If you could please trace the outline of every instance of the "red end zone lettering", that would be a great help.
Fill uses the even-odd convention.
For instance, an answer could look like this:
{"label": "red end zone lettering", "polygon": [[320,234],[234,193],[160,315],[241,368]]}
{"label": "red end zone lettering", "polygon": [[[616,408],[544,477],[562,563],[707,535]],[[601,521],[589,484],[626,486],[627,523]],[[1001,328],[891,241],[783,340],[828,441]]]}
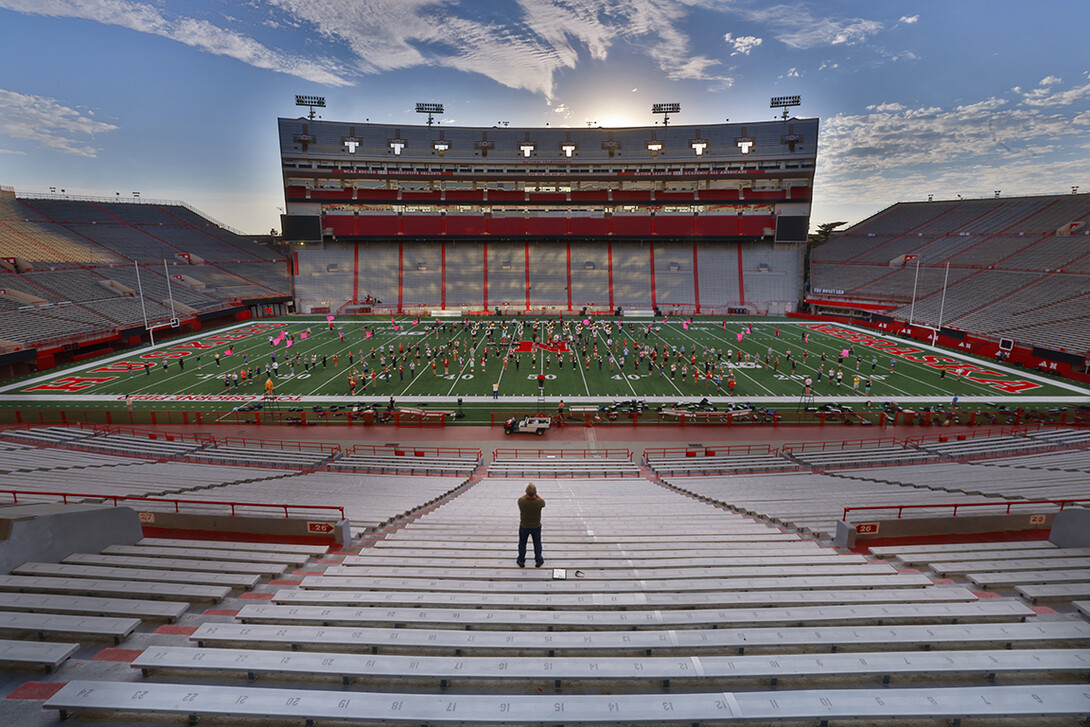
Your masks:
{"label": "red end zone lettering", "polygon": [[104,383],[119,378],[115,376],[107,377],[83,377],[69,376],[57,380],[51,384],[43,384],[23,390],[26,391],[37,391],[41,390],[60,391],[79,391],[89,387],[97,383]]}
{"label": "red end zone lettering", "polygon": [[103,366],[95,368],[90,370],[91,373],[110,372],[126,372],[132,370],[143,369],[145,362],[116,362]]}
{"label": "red end zone lettering", "polygon": [[540,343],[529,341],[521,341],[516,344],[513,344],[511,350],[514,353],[531,353],[535,350],[539,349],[554,353],[570,353],[570,350],[566,342],[550,343]]}

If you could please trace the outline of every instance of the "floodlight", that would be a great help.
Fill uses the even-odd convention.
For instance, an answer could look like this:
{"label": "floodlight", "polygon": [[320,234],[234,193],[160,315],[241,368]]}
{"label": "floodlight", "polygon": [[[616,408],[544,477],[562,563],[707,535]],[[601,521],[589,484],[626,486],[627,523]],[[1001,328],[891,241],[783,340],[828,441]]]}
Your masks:
{"label": "floodlight", "polygon": [[428,118],[427,123],[429,127],[433,124],[433,114],[444,114],[444,106],[440,103],[429,103],[417,102],[415,109],[417,113],[424,113],[428,114]]}
{"label": "floodlight", "polygon": [[309,107],[309,112],[308,117],[312,122],[315,118],[315,108],[322,108],[326,107],[326,102],[325,97],[305,95],[296,95],[296,106],[304,106]]}
{"label": "floodlight", "polygon": [[782,118],[785,122],[788,117],[787,108],[801,106],[801,95],[794,95],[792,96],[786,96],[772,97],[770,100],[770,108],[779,108],[783,109]]}
{"label": "floodlight", "polygon": [[669,102],[665,103],[656,103],[652,104],[652,114],[663,114],[663,125],[664,127],[668,126],[669,120],[669,114],[680,112],[680,103],[676,102]]}

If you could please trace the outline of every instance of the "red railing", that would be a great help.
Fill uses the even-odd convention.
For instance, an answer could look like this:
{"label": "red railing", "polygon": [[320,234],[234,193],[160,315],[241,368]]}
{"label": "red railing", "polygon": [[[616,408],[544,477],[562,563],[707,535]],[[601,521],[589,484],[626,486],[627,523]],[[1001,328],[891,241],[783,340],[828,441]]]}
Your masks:
{"label": "red railing", "polygon": [[297,441],[248,439],[240,437],[226,437],[216,441],[216,447],[239,447],[257,449],[283,451],[315,451],[329,455],[341,451],[341,445],[336,443]]}
{"label": "red railing", "polygon": [[482,449],[439,447],[420,447],[413,445],[398,446],[380,445],[367,445],[357,444],[344,451],[346,457],[356,454],[368,454],[380,456],[430,457],[441,458],[445,457],[452,458],[464,458],[473,457],[479,461],[482,456]]}
{"label": "red railing", "polygon": [[553,457],[563,459],[599,459],[603,458],[616,459],[625,458],[631,460],[632,451],[627,449],[581,450],[547,449],[528,449],[500,448],[493,451],[493,459],[506,458],[518,458],[527,457],[538,458]]}
{"label": "red railing", "polygon": [[151,440],[176,441],[192,441],[203,445],[214,444],[216,440],[210,434],[194,433],[168,432],[154,431],[116,425],[109,425],[96,423],[76,422],[76,426],[86,429],[90,429],[107,437],[114,434],[135,437],[144,437]]}
{"label": "red railing", "polygon": [[904,446],[904,442],[893,437],[878,438],[857,440],[846,440],[830,442],[794,442],[781,445],[782,451],[786,453],[805,452],[816,452],[837,451],[897,446]]}
{"label": "red railing", "polygon": [[751,454],[774,454],[778,451],[770,445],[764,444],[735,444],[731,445],[708,447],[689,447],[651,448],[645,449],[644,454],[646,460],[672,458],[697,457],[709,457]]}
{"label": "red railing", "polygon": [[958,509],[963,508],[988,507],[1005,507],[1005,514],[1009,514],[1012,506],[1048,504],[1049,505],[1058,505],[1061,511],[1068,504],[1083,502],[1090,502],[1090,498],[1073,498],[1071,499],[1039,500],[1020,500],[985,502],[895,505],[849,506],[844,508],[842,520],[847,522],[848,512],[874,510],[897,510],[897,518],[901,519],[904,510],[913,509],[938,509],[951,508],[953,517],[957,516]]}
{"label": "red railing", "polygon": [[285,518],[289,517],[289,510],[335,510],[339,512],[341,520],[345,519],[344,506],[331,505],[282,504],[235,501],[202,500],[174,498],[166,498],[125,495],[44,491],[30,490],[0,489],[0,493],[12,495],[14,503],[18,503],[18,495],[35,495],[62,498],[63,504],[68,504],[70,498],[112,500],[115,507],[119,506],[121,501],[156,502],[173,504],[175,513],[181,512],[180,505],[185,504],[212,505],[229,506],[231,516],[236,516],[235,507],[283,509]]}
{"label": "red railing", "polygon": [[1024,436],[1030,429],[1039,430],[1041,426],[1023,425],[1019,426],[989,427],[983,429],[960,432],[955,435],[942,435],[938,434],[910,437],[905,439],[906,446],[918,448],[925,443],[937,444],[947,442],[951,440],[960,441],[971,439],[1002,436]]}

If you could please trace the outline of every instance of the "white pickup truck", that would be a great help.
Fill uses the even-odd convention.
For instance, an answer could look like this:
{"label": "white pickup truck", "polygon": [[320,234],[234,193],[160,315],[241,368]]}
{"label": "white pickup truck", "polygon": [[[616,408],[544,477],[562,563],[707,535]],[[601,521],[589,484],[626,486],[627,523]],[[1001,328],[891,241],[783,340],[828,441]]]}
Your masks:
{"label": "white pickup truck", "polygon": [[513,417],[508,419],[504,423],[504,430],[505,434],[524,433],[532,433],[540,436],[544,435],[551,425],[551,420],[547,417],[524,417],[520,419]]}

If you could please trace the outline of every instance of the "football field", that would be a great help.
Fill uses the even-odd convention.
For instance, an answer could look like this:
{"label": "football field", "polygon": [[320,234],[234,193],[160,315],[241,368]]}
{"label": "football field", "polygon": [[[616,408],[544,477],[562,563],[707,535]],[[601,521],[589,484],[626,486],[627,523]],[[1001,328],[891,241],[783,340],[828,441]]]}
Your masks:
{"label": "football field", "polygon": [[621,400],[644,399],[649,405],[692,402],[706,398],[713,404],[749,403],[785,410],[833,402],[858,409],[883,402],[948,406],[952,401],[1044,408],[1090,404],[1090,390],[1067,380],[846,325],[793,319],[740,319],[493,318],[455,319],[293,317],[259,320],[187,335],[22,378],[0,387],[4,409],[75,408],[104,409],[141,408],[225,411],[266,397],[285,406],[377,404],[394,397],[399,405],[453,403],[499,411],[526,410],[531,403],[602,405]]}

